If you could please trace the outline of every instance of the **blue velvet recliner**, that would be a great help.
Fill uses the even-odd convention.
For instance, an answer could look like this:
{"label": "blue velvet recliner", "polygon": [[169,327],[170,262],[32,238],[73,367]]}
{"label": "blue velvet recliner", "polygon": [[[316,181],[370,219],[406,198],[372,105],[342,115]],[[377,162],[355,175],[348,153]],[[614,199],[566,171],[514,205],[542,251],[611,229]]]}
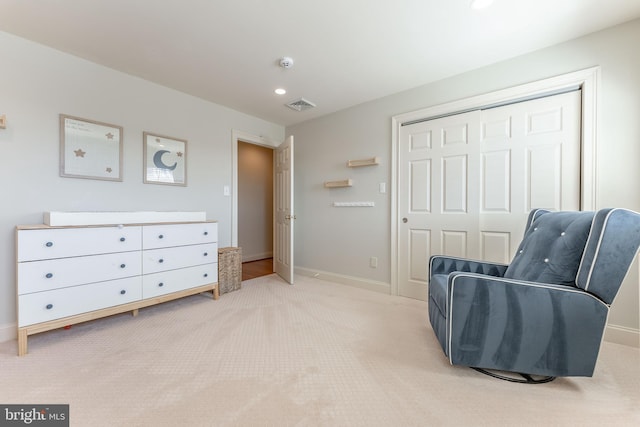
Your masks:
{"label": "blue velvet recliner", "polygon": [[595,212],[552,212],[534,209],[529,215],[524,237],[510,265],[498,264],[441,256],[432,256],[429,265],[429,318],[438,340],[451,364],[493,370],[552,377],[561,376],[592,376],[606,324],[610,306],[637,253],[640,242],[640,214],[624,209],[605,209]]}

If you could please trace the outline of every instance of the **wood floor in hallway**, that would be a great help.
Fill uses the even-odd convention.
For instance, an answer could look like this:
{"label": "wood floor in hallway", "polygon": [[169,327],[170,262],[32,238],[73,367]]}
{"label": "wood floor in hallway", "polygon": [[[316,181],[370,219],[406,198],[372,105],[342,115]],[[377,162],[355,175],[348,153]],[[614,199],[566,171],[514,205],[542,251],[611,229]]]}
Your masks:
{"label": "wood floor in hallway", "polygon": [[266,259],[242,263],[242,281],[251,279],[271,274],[274,272],[273,267],[273,258],[268,258]]}

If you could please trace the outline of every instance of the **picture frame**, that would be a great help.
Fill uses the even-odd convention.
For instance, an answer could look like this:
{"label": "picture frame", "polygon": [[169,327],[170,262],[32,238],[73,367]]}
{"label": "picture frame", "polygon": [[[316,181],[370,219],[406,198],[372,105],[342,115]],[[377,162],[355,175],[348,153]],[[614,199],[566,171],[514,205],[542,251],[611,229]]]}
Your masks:
{"label": "picture frame", "polygon": [[60,114],[59,118],[60,126],[60,177],[66,177],[115,181],[122,181],[123,145],[123,127],[98,121]]}
{"label": "picture frame", "polygon": [[180,139],[161,135],[154,133],[145,131],[143,134],[143,157],[144,161],[143,174],[143,182],[146,184],[156,184],[180,186],[187,186],[187,140]]}

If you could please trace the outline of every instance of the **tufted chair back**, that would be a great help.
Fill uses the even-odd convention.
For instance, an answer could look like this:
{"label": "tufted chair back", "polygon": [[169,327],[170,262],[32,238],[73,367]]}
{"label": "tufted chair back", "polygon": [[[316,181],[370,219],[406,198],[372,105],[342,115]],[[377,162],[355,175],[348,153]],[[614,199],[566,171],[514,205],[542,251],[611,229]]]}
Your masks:
{"label": "tufted chair back", "polygon": [[637,252],[640,239],[640,217],[633,212],[623,209],[604,209],[597,212],[586,211],[578,212],[552,212],[538,209],[530,212],[524,238],[517,250],[513,260],[503,276],[510,279],[572,286],[580,288],[597,296],[607,304],[611,304]]}
{"label": "tufted chair back", "polygon": [[597,296],[607,304],[611,304],[637,253],[640,240],[640,217],[637,213],[624,209],[617,208],[599,210],[595,215],[589,236],[576,279],[576,285],[580,288]]}

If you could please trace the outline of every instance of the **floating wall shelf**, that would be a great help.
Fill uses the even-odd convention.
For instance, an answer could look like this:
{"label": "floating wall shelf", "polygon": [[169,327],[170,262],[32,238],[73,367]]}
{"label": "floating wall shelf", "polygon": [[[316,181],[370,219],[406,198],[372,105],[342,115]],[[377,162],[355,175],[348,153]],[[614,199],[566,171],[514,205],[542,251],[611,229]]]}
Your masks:
{"label": "floating wall shelf", "polygon": [[353,180],[351,179],[345,179],[347,180],[333,181],[328,181],[323,184],[327,188],[351,187],[353,184]]}
{"label": "floating wall shelf", "polygon": [[347,162],[347,166],[350,167],[355,167],[370,166],[379,165],[380,161],[380,157],[374,157],[372,158],[356,160],[350,160]]}

